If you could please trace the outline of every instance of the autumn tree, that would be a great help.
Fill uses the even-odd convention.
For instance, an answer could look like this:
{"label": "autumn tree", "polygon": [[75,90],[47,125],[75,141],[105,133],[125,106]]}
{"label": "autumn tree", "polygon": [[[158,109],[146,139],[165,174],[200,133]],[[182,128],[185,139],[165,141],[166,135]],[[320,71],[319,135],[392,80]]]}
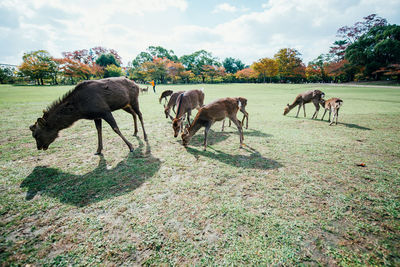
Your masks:
{"label": "autumn tree", "polygon": [[251,68],[257,73],[259,77],[261,77],[263,82],[265,82],[267,77],[269,77],[271,82],[272,77],[276,76],[278,73],[278,64],[276,60],[268,58],[263,58],[258,61],[252,64]]}
{"label": "autumn tree", "polygon": [[255,80],[258,76],[258,74],[254,69],[250,68],[245,68],[245,69],[237,71],[235,74],[235,78],[238,80],[242,82],[255,81]]}
{"label": "autumn tree", "polygon": [[283,48],[278,51],[274,56],[274,58],[278,65],[278,74],[280,75],[281,79],[298,81],[305,76],[305,67],[300,57],[301,53],[295,49],[287,48]]}
{"label": "autumn tree", "polygon": [[36,81],[38,85],[43,85],[44,83],[43,79],[48,78],[53,78],[52,74],[53,75],[56,71],[56,63],[52,60],[52,56],[45,50],[39,50],[27,53],[24,53],[23,58],[23,63],[19,66],[19,70],[23,75],[27,76]]}

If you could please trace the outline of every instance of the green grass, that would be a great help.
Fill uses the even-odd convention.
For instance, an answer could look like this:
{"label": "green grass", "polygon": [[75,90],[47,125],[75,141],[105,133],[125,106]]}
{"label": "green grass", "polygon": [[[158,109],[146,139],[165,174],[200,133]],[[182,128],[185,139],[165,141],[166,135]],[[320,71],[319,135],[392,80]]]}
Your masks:
{"label": "green grass", "polygon": [[[139,97],[149,142],[144,142],[140,127],[138,137],[133,137],[133,117],[122,111],[113,112],[122,132],[134,145],[135,151],[131,154],[121,139],[104,122],[103,127],[104,157],[95,156],[97,136],[93,121],[81,120],[62,132],[47,151],[37,151],[29,127],[41,115],[44,108],[72,87],[27,87],[0,86],[0,164],[0,265],[122,265],[157,265],[161,264],[198,265],[339,265],[344,266],[367,265],[400,265],[400,133],[399,129],[400,93],[399,88],[314,85],[231,84],[219,85],[157,86],[157,96],[150,92]],[[174,139],[170,121],[165,119],[158,97],[163,89],[185,90],[205,87],[205,103],[224,96],[243,96],[248,99],[249,129],[244,130],[246,148],[240,150],[237,129],[230,127],[221,133],[221,122],[211,126],[208,151],[202,151],[203,129],[194,137],[188,149],[182,147],[180,139]],[[323,89],[327,97],[341,97],[344,101],[337,126],[328,126],[328,121],[310,120],[314,108],[311,103],[306,106],[307,118],[294,118],[297,109],[282,117],[284,106],[293,100],[297,94],[311,88]]]}

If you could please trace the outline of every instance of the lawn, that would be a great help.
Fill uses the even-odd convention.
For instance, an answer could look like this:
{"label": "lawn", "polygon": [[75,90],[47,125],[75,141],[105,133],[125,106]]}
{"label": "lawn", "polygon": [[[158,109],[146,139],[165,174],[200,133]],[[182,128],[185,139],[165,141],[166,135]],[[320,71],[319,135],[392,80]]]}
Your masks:
{"label": "lawn", "polygon": [[[157,265],[161,264],[182,265],[273,265],[400,265],[400,88],[317,85],[236,84],[214,85],[157,85],[158,92],[141,95],[139,100],[149,141],[145,143],[140,126],[138,137],[133,136],[133,123],[131,115],[122,111],[113,112],[121,131],[133,144],[135,151],[130,154],[128,146],[103,122],[103,156],[96,156],[97,136],[93,121],[81,120],[63,131],[47,151],[38,151],[28,126],[42,115],[42,110],[73,86],[49,87],[0,85],[0,111],[3,115],[0,121],[0,262],[2,266],[31,264],[38,265]],[[221,122],[215,123],[210,130],[207,151],[202,151],[203,130],[198,131],[187,150],[182,146],[180,138],[174,139],[170,120],[166,119],[158,99],[162,89],[187,90],[204,87],[205,103],[224,96],[242,96],[248,98],[249,128],[244,130],[245,148],[239,150],[239,136],[236,128],[230,127],[221,132]],[[286,116],[282,115],[284,106],[293,100],[298,93],[312,88],[324,91],[327,98],[340,97],[344,101],[337,126],[328,126],[328,121],[310,120],[315,108],[311,104],[306,105],[307,118],[295,118],[297,107]]]}

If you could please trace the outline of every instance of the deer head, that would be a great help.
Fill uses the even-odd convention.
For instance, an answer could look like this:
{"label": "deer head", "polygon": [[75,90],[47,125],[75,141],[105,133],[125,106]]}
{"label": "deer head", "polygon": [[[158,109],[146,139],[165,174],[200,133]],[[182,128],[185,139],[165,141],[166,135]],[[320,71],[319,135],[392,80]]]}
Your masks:
{"label": "deer head", "polygon": [[172,123],[172,124],[174,131],[174,137],[176,138],[181,130],[182,124],[183,124],[184,116],[180,117],[182,118],[175,118]]}
{"label": "deer head", "polygon": [[187,125],[184,130],[181,136],[182,140],[182,142],[183,146],[187,147],[192,137],[189,133],[188,128],[190,127]]}
{"label": "deer head", "polygon": [[287,105],[284,109],[284,111],[283,115],[285,115],[290,111],[290,107],[288,103]]}
{"label": "deer head", "polygon": [[41,118],[38,118],[36,122],[32,125],[29,127],[32,132],[32,136],[35,138],[38,151],[40,149],[47,150],[50,144],[56,139],[58,135],[58,131],[54,129],[49,128],[45,119]]}

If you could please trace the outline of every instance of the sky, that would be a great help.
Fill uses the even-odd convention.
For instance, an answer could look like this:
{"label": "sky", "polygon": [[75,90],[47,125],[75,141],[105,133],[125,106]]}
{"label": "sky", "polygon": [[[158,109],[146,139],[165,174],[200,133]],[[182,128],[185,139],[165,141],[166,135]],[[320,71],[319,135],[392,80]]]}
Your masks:
{"label": "sky", "polygon": [[62,57],[62,52],[78,50],[101,46],[116,50],[122,58],[124,66],[149,46],[160,46],[173,51],[179,57],[203,49],[211,53],[221,61],[228,57],[233,57],[249,65],[264,57],[272,57],[282,48],[293,48],[299,51],[303,60],[306,64],[323,53],[327,53],[333,42],[339,38],[335,35],[339,28],[346,25],[350,26],[364,17],[373,13],[388,20],[389,24],[400,24],[400,0],[267,0],[261,1],[249,0],[75,0],[0,0],[0,64],[21,64],[24,53],[42,49],[46,50],[54,57]]}

